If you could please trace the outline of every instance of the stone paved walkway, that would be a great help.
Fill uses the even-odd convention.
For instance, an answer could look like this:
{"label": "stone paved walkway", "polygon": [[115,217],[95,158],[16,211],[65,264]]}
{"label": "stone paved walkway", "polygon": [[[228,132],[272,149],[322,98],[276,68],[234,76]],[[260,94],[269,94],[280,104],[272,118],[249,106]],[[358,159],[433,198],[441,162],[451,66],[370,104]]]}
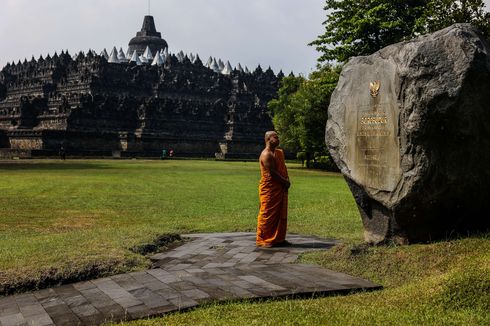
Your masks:
{"label": "stone paved walkway", "polygon": [[221,233],[217,234],[196,234],[184,236],[192,239],[181,246],[167,252],[156,254],[152,258],[155,264],[153,269],[67,285],[35,292],[0,298],[0,326],[19,325],[97,325],[104,322],[138,319],[193,307],[209,301],[220,301],[250,298],[262,298],[335,293],[364,289],[375,289],[380,287],[368,281],[315,266],[303,264],[293,264],[301,253],[314,250],[324,250],[333,246],[335,242],[312,237],[288,234],[288,240],[293,244],[289,247],[262,249],[255,247],[255,235],[251,233]]}

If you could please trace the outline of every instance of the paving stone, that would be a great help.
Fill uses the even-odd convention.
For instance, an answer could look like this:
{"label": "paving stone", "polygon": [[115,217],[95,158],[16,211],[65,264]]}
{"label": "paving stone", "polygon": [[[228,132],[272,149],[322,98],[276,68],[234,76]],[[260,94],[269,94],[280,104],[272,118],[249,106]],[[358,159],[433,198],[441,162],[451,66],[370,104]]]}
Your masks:
{"label": "paving stone", "polygon": [[254,286],[253,284],[243,280],[236,280],[229,282],[234,285],[232,286],[237,286],[243,289],[248,289]]}
{"label": "paving stone", "polygon": [[15,326],[26,322],[24,318],[21,313],[15,313],[17,314],[12,314],[0,317],[0,324],[3,326]]}
{"label": "paving stone", "polygon": [[271,271],[266,271],[261,274],[264,279],[270,281],[274,280],[274,284],[275,283],[284,287],[292,288],[292,289],[304,287],[306,283],[302,280],[289,274],[280,271],[274,270],[269,270]]}
{"label": "paving stone", "polygon": [[[249,254],[245,253],[239,252],[231,256],[234,258],[239,260],[246,257]],[[240,249],[239,247],[238,249]]]}
{"label": "paving stone", "polygon": [[184,270],[191,274],[195,274],[204,273],[206,272],[202,269],[200,268],[195,268],[191,269],[188,269]]}
{"label": "paving stone", "polygon": [[124,308],[128,308],[134,306],[142,304],[139,300],[135,299],[132,295],[121,287],[115,282],[109,279],[101,281],[95,280],[94,283],[98,288],[114,301],[120,305]]}
{"label": "paving stone", "polygon": [[153,291],[154,291],[170,289],[172,288],[167,284],[157,280],[155,281],[150,283],[146,283],[145,286],[147,288]]}
{"label": "paving stone", "polygon": [[226,281],[218,278],[211,278],[206,280],[208,284],[213,285],[211,286],[221,287],[225,287],[229,285],[229,282]]}
{"label": "paving stone", "polygon": [[38,300],[40,300],[51,297],[56,295],[56,294],[53,289],[45,289],[38,291],[34,293],[33,292],[34,297]]}
{"label": "paving stone", "polygon": [[191,290],[196,288],[196,285],[192,283],[182,281],[180,282],[171,283],[171,287],[176,290],[178,291]]}
{"label": "paving stone", "polygon": [[73,297],[80,295],[80,292],[71,285],[64,285],[53,289],[58,296],[62,299]]}
{"label": "paving stone", "polygon": [[37,303],[36,304],[24,306],[19,306],[20,312],[24,317],[28,317],[32,316],[41,315],[46,313],[44,309],[41,304]]}
{"label": "paving stone", "polygon": [[210,255],[205,255],[201,253],[202,254],[194,255],[192,258],[198,261],[201,261],[207,259],[211,259],[211,261],[213,257],[208,256]]}
{"label": "paving stone", "polygon": [[276,284],[270,282],[264,281],[265,282],[258,285],[269,290],[274,291],[281,292],[288,291],[288,289],[284,287],[282,287]]}
{"label": "paving stone", "polygon": [[204,266],[203,265],[203,269],[215,268],[230,267],[234,266],[236,264],[232,263],[231,264],[227,263],[224,263],[218,262],[216,263],[209,263]]}
{"label": "paving stone", "polygon": [[108,296],[99,289],[98,288],[94,288],[94,289],[85,290],[81,291],[82,295],[86,298],[88,302],[96,308],[100,310],[101,308],[113,305],[115,303]]}
{"label": "paving stone", "polygon": [[67,298],[63,300],[67,305],[71,308],[87,304],[87,301],[85,297],[81,294],[76,296]]}
{"label": "paving stone", "polygon": [[266,264],[277,264],[281,262],[287,255],[287,253],[285,252],[275,252],[275,253],[271,255],[271,256]]}
{"label": "paving stone", "polygon": [[12,299],[7,297],[0,297],[0,307],[2,307],[4,305],[9,303]]}
{"label": "paving stone", "polygon": [[[145,277],[147,277],[149,274],[145,271],[140,271],[138,272],[132,272],[127,275],[131,276],[133,278],[137,281],[144,281]],[[112,280],[112,277],[111,278]]]}
{"label": "paving stone", "polygon": [[99,313],[91,315],[88,316],[80,317],[80,319],[83,325],[99,325],[109,321],[103,314]]}
{"label": "paving stone", "polygon": [[151,256],[150,257],[151,260],[162,260],[162,261],[166,259],[168,259],[167,253],[165,252],[163,253],[158,253]]}
{"label": "paving stone", "polygon": [[20,306],[18,307],[25,306],[36,305],[37,303],[37,299],[33,294],[29,293],[27,294],[23,294],[14,296],[15,300],[15,302]]}
{"label": "paving stone", "polygon": [[223,298],[224,298],[228,297],[229,293],[218,287],[213,286],[209,285],[205,285],[207,286],[202,286],[198,289],[209,295],[209,296],[212,301],[220,300]]}
{"label": "paving stone", "polygon": [[199,277],[195,276],[189,276],[191,277],[186,277],[182,278],[182,280],[188,283],[191,283],[197,287],[201,285],[204,285],[208,283],[203,279]]}
{"label": "paving stone", "polygon": [[183,264],[178,264],[174,266],[169,268],[168,270],[171,271],[186,270],[184,269],[191,268],[192,266],[192,264],[188,264],[182,263]]}
{"label": "paving stone", "polygon": [[131,294],[136,298],[141,301],[149,308],[155,308],[161,305],[167,305],[170,303],[169,302],[156,293],[146,288],[141,288],[143,289],[139,289],[131,291]]}
{"label": "paving stone", "polygon": [[168,305],[161,306],[153,308],[152,307],[149,311],[149,314],[152,316],[158,316],[171,312],[177,311],[178,309],[178,307],[173,304],[169,303]]}
{"label": "paving stone", "polygon": [[168,300],[177,298],[181,296],[182,294],[178,291],[174,290],[168,291],[170,290],[161,290],[156,292],[158,294],[165,300]]}
{"label": "paving stone", "polygon": [[249,253],[257,251],[257,248],[255,246],[252,246],[248,247],[242,247],[240,251],[242,253]]}
{"label": "paving stone", "polygon": [[178,311],[179,310],[185,309],[197,306],[199,303],[196,301],[190,298],[184,296],[180,296],[180,297],[174,299],[170,299],[170,301],[173,305],[177,307]]}
{"label": "paving stone", "polygon": [[153,260],[152,258],[153,264],[153,266],[156,267],[163,267],[168,266],[169,262],[168,263],[165,259],[163,260]]}
{"label": "paving stone", "polygon": [[80,306],[72,307],[71,309],[77,316],[81,318],[84,317],[88,317],[92,315],[95,315],[99,313],[99,311],[91,305],[89,304],[85,304]]}
{"label": "paving stone", "polygon": [[211,290],[211,291],[207,290],[207,293],[210,292],[210,297],[214,291],[215,298],[219,301],[225,301],[241,299],[243,298],[238,295],[237,295],[235,291],[231,290],[232,286],[228,285],[226,286],[220,286]]}
{"label": "paving stone", "polygon": [[297,261],[298,257],[297,255],[291,255],[289,254],[288,256],[287,254],[281,262],[281,264],[284,264],[293,263]]}
{"label": "paving stone", "polygon": [[173,274],[182,279],[183,277],[187,277],[192,276],[192,274],[185,270],[177,270],[179,271],[175,271]]}
{"label": "paving stone", "polygon": [[219,274],[227,274],[227,271],[223,270],[224,269],[214,268],[208,268],[204,269],[204,267],[203,270],[205,270],[206,273],[218,275]]}
{"label": "paving stone", "polygon": [[48,313],[50,317],[53,321],[55,325],[81,325],[82,323],[80,319],[69,309],[67,305],[60,305],[58,306],[50,307],[46,308],[46,312]]}
{"label": "paving stone", "polygon": [[13,315],[14,315],[21,312],[20,311],[19,307],[15,301],[11,299],[11,301],[3,303],[2,304],[0,307],[0,317],[4,316]]}
{"label": "paving stone", "polygon": [[130,276],[128,275],[124,275],[124,277],[114,278],[113,279],[115,282],[125,290],[129,292],[133,290],[142,288],[145,286],[144,285],[138,282]]}
{"label": "paving stone", "polygon": [[248,255],[241,259],[240,258],[240,263],[243,264],[247,264],[251,263],[257,259],[261,254],[260,252],[254,252],[256,251],[249,253]]}
{"label": "paving stone", "polygon": [[171,283],[181,281],[181,279],[165,270],[161,269],[154,269],[146,271],[153,276],[158,280],[164,283]]}
{"label": "paving stone", "polygon": [[237,280],[237,275],[231,273],[229,274],[220,274],[216,275],[216,277],[228,283],[231,281],[236,280]]}
{"label": "paving stone", "polygon": [[25,318],[27,325],[40,326],[47,326],[54,325],[54,321],[51,318],[47,313],[43,313],[43,314],[31,316]]}
{"label": "paving stone", "polygon": [[214,255],[217,253],[215,252],[217,251],[213,250],[209,249],[211,250],[205,250],[200,253],[204,255],[210,255],[208,256]]}
{"label": "paving stone", "polygon": [[368,281],[315,266],[303,264],[292,264],[301,253],[312,250],[324,250],[334,245],[334,241],[292,234],[288,235],[288,241],[292,242],[292,246],[277,248],[256,248],[255,243],[255,233],[236,233],[188,235],[193,240],[167,252],[153,255],[154,268],[146,271],[136,272],[58,287],[20,295],[0,298],[0,325],[97,325],[111,321],[115,322],[154,316],[192,307],[211,301],[220,301],[243,298],[274,297],[296,294],[326,293],[332,291],[376,288],[376,285]]}
{"label": "paving stone", "polygon": [[52,297],[43,299],[39,301],[43,307],[44,308],[52,307],[56,306],[63,305],[65,304],[63,300],[56,296],[57,297]]}
{"label": "paving stone", "polygon": [[90,281],[85,281],[87,282],[82,282],[73,284],[73,287],[79,291],[84,290],[86,290],[96,288],[96,285],[94,284]]}
{"label": "paving stone", "polygon": [[125,309],[127,309],[142,304],[142,302],[131,296],[127,296],[123,297],[113,298],[114,301]]}
{"label": "paving stone", "polygon": [[[132,285],[135,289],[143,287],[154,291],[159,290],[165,289],[169,289],[169,286],[164,283],[151,274],[144,272],[146,273],[142,273],[133,275],[134,280],[137,282]],[[138,286],[136,285],[141,284]]]}
{"label": "paving stone", "polygon": [[150,311],[146,305],[142,304],[140,305],[138,305],[130,307],[126,309],[127,314],[132,318],[130,319],[139,319],[144,318],[149,316]]}
{"label": "paving stone", "polygon": [[241,287],[233,285],[234,286],[230,286],[227,288],[229,292],[233,293],[236,296],[242,298],[255,298],[258,296],[251,292]]}
{"label": "paving stone", "polygon": [[115,303],[111,303],[113,304],[103,306],[97,308],[100,313],[104,315],[106,319],[107,320],[109,321],[114,320],[112,321],[122,320],[126,315],[126,313],[124,309],[119,305]]}

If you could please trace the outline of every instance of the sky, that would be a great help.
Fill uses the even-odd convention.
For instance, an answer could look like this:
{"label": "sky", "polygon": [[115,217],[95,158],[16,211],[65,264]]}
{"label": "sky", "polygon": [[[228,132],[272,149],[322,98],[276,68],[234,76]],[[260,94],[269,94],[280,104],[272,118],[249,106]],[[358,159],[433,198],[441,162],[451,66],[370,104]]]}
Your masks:
{"label": "sky", "polygon": [[[313,47],[306,45],[322,33],[325,14],[323,10],[325,0],[151,0],[150,13],[154,16],[157,29],[168,43],[171,52],[198,53],[204,62],[210,56],[230,61],[233,67],[239,63],[253,69],[259,64],[266,69],[270,65],[276,73],[281,69],[286,73],[292,72],[307,75],[315,68],[318,54]],[[38,57],[68,49],[73,54],[82,50],[94,49],[99,54],[103,48],[121,47],[126,51],[129,40],[140,30],[144,16],[148,14],[148,0],[0,0],[0,68],[9,62]],[[490,5],[490,0],[485,0],[488,9]]]}
{"label": "sky", "polygon": [[[253,69],[259,64],[266,69],[270,65],[276,73],[281,69],[286,73],[292,71],[306,75],[315,68],[318,54],[313,47],[306,45],[322,33],[325,14],[323,10],[324,0],[151,0],[150,11],[155,20],[156,27],[168,43],[170,52],[198,53],[204,62],[210,56],[227,60],[235,67],[238,63]],[[122,47],[125,52],[129,41],[141,28],[144,16],[148,14],[148,0],[0,0],[0,68],[9,62],[43,56],[68,49],[71,54],[84,50],[93,49],[99,54],[103,48]]]}

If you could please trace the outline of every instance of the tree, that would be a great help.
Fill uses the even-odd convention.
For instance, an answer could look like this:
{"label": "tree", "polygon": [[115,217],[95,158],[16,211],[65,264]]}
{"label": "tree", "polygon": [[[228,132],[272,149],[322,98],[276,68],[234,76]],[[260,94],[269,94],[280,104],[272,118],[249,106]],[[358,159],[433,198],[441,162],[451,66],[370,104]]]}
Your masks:
{"label": "tree", "polygon": [[430,0],[424,13],[418,20],[416,26],[416,31],[421,34],[433,32],[444,28],[456,23],[470,23],[481,30],[488,39],[490,36],[490,12],[486,11],[484,0],[463,0],[459,1],[447,0]]}
{"label": "tree", "polygon": [[296,152],[300,151],[300,146],[296,121],[298,112],[293,101],[294,96],[304,81],[304,78],[300,76],[298,77],[292,75],[283,78],[281,81],[281,85],[278,92],[278,98],[271,100],[268,104],[268,109],[272,117],[275,130],[279,133],[281,140],[282,146],[292,152]]}
{"label": "tree", "polygon": [[321,53],[320,62],[331,61],[346,62],[351,56],[369,55],[386,46],[397,42],[413,35],[415,25],[424,12],[428,0],[331,0],[327,0],[324,8],[327,12],[327,17],[324,23],[325,31],[318,39],[310,43]]}
{"label": "tree", "polygon": [[280,135],[283,146],[287,149],[294,152],[303,151],[306,153],[307,166],[309,167],[309,161],[312,159],[315,152],[326,153],[326,148],[324,140],[325,132],[325,127],[328,115],[328,107],[331,95],[338,81],[340,71],[340,67],[334,67],[326,65],[311,73],[308,79],[301,77],[286,77],[282,80],[278,98],[269,102],[268,107],[273,117],[273,123],[276,130]]}
{"label": "tree", "polygon": [[490,14],[485,9],[485,4],[483,0],[409,0],[405,1],[397,0],[327,0],[324,8],[327,12],[327,17],[324,23],[325,32],[309,45],[314,45],[321,54],[319,61],[324,62],[333,61],[344,62],[353,56],[369,55],[388,45],[414,37],[424,33],[432,32],[449,26],[455,23],[470,23],[481,29],[488,39],[490,35]]}

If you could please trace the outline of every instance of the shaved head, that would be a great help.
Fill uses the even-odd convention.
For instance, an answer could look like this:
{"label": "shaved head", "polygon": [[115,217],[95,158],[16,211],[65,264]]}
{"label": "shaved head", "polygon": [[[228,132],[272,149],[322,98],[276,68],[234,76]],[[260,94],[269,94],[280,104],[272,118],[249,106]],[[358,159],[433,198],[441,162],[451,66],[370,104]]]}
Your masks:
{"label": "shaved head", "polygon": [[279,144],[280,143],[278,135],[275,131],[267,131],[265,134],[265,141],[266,147],[270,147],[273,151]]}
{"label": "shaved head", "polygon": [[269,138],[273,135],[277,135],[278,134],[274,131],[267,131],[265,134],[265,138],[264,136],[265,142],[267,142]]}

